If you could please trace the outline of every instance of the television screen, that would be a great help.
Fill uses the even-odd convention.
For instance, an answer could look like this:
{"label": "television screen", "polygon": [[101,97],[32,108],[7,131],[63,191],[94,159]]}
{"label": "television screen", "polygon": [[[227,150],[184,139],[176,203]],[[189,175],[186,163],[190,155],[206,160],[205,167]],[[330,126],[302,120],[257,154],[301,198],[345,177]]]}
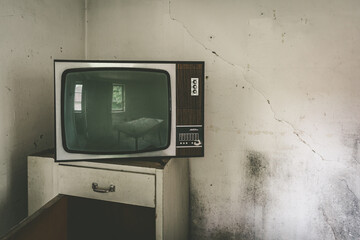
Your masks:
{"label": "television screen", "polygon": [[61,112],[62,122],[62,138],[64,149],[71,153],[94,153],[105,154],[138,153],[166,149],[170,143],[171,121],[171,102],[170,79],[169,73],[164,70],[133,68],[73,68],[64,71],[61,78],[62,90],[61,96],[62,106]]}

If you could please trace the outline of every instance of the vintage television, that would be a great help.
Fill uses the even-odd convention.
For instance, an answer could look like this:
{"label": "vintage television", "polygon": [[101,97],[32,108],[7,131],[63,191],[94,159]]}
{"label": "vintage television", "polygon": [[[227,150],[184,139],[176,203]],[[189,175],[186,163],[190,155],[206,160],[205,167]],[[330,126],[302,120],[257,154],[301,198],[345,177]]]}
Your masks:
{"label": "vintage television", "polygon": [[90,61],[54,60],[55,96],[55,131],[56,161],[96,160],[101,159],[124,158],[180,157],[204,157],[204,62],[189,61],[191,62],[109,61]]}

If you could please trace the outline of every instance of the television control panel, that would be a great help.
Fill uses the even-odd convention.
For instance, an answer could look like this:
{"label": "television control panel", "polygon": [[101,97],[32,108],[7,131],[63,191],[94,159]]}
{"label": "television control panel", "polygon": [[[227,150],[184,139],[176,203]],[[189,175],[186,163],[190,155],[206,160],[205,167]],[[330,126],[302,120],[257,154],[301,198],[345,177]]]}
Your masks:
{"label": "television control panel", "polygon": [[182,126],[177,126],[177,132],[176,130],[177,135],[176,142],[176,147],[179,148],[199,148],[203,147],[203,126],[201,125],[186,125]]}

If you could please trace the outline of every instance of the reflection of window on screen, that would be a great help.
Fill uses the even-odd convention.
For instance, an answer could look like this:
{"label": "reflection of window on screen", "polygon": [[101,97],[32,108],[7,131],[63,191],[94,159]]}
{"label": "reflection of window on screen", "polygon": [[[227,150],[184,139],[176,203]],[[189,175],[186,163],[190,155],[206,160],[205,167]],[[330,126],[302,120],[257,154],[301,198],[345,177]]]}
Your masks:
{"label": "reflection of window on screen", "polygon": [[75,87],[74,105],[74,110],[77,112],[81,112],[82,110],[82,89],[83,85],[81,84],[76,84]]}
{"label": "reflection of window on screen", "polygon": [[113,84],[112,103],[112,112],[124,112],[125,110],[125,88],[124,84]]}

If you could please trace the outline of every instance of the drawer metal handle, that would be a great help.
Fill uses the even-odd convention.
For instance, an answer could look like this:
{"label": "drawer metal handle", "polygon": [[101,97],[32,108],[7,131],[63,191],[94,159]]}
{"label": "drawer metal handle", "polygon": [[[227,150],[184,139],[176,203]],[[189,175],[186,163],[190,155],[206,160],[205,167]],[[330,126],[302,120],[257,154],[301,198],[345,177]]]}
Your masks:
{"label": "drawer metal handle", "polygon": [[92,182],[92,188],[94,192],[102,193],[115,192],[115,185],[110,185],[109,188],[102,188],[98,187],[98,184],[94,182],[93,184]]}

